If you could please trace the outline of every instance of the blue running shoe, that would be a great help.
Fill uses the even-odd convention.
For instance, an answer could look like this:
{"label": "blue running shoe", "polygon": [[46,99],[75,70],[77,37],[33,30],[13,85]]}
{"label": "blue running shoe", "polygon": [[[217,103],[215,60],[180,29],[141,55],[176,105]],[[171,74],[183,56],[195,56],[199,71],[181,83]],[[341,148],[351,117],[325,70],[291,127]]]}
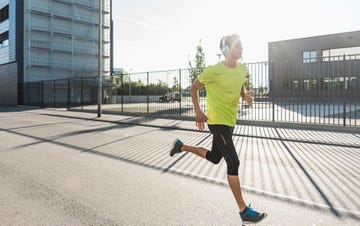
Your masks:
{"label": "blue running shoe", "polygon": [[241,218],[243,222],[243,224],[246,224],[259,222],[264,219],[267,215],[266,213],[261,213],[251,208],[251,207],[250,203],[249,205],[245,210],[243,213],[239,213]]}
{"label": "blue running shoe", "polygon": [[172,157],[173,156],[177,153],[180,153],[181,152],[181,148],[183,144],[183,142],[181,140],[177,139],[176,139],[174,143],[174,145],[170,152],[170,156]]}

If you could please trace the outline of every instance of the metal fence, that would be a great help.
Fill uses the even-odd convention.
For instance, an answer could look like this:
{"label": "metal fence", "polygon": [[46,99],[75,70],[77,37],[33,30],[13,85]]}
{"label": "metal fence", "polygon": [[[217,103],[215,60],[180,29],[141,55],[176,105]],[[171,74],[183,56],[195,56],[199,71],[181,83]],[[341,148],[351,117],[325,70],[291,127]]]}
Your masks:
{"label": "metal fence", "polygon": [[[352,126],[358,126],[360,122],[360,60],[351,60],[339,62],[301,63],[289,62],[259,62],[246,64],[250,75],[250,82],[255,102],[252,109],[245,102],[240,100],[238,110],[238,120],[245,120],[299,123],[324,124]],[[163,117],[174,116],[183,116],[194,117],[195,115],[190,93],[190,88],[192,80],[188,69],[160,71],[127,74],[109,79],[103,83],[103,113],[110,114],[122,114],[126,113],[149,114]],[[97,108],[97,79],[93,77],[24,83],[25,104],[47,107],[65,107],[78,110],[96,112]],[[206,90],[200,90],[200,106],[206,113]]]}
{"label": "metal fence", "polygon": [[54,108],[65,107],[69,109],[73,107],[82,106],[82,107],[90,105],[89,106],[97,104],[97,94],[98,90],[96,77],[85,77],[81,78],[68,79],[52,80],[40,81],[32,82],[27,82],[23,84],[24,96],[24,104],[28,105],[46,107],[52,107]]}

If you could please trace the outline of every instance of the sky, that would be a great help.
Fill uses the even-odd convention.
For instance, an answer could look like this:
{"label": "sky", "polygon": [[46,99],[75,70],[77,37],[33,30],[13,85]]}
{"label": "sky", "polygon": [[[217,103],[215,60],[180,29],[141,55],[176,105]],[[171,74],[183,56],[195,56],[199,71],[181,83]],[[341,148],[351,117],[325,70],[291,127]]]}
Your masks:
{"label": "sky", "polygon": [[113,0],[114,42],[114,67],[123,69],[128,72],[138,72],[188,68],[188,61],[194,59],[196,52],[196,47],[200,41],[204,49],[206,65],[218,63],[219,44],[222,36],[235,33],[239,34],[243,47],[243,62],[249,63],[267,60],[268,49],[267,51],[268,42],[351,31],[360,30],[360,0],[304,0],[298,1],[282,0],[172,0]]}

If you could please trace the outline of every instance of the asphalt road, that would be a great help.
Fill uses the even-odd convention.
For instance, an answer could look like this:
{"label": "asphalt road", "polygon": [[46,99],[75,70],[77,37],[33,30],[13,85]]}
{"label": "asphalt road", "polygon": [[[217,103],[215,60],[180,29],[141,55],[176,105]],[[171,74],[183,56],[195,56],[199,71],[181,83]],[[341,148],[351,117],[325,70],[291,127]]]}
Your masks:
{"label": "asphalt road", "polygon": [[[105,153],[91,151],[101,146],[106,149],[106,145],[116,141],[118,145],[132,145],[125,142],[129,138],[136,138],[134,145],[149,145],[149,149],[144,148],[142,153],[137,154],[139,159],[145,158],[155,151],[157,147],[162,150],[164,159],[169,158],[166,151],[172,140],[150,145],[146,135],[150,133],[155,137],[166,137],[170,132],[174,135],[193,136],[193,133],[184,131],[169,131],[143,126],[125,126],[102,122],[46,116],[26,111],[22,112],[0,112],[0,225],[241,225],[236,206],[229,188],[200,179],[177,174],[134,162]],[[244,192],[245,199],[258,209],[266,211],[270,216],[260,225],[360,225],[360,220],[342,215],[337,216],[327,211],[252,193]],[[117,147],[111,146],[115,153]]]}

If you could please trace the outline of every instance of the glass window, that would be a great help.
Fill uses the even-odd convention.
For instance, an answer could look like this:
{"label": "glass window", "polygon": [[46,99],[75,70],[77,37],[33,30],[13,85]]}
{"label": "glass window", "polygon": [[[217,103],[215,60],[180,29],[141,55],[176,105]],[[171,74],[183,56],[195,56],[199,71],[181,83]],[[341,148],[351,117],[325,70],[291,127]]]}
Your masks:
{"label": "glass window", "polygon": [[310,52],[303,52],[303,58],[306,59],[310,58]]}
{"label": "glass window", "polygon": [[322,52],[322,56],[325,57],[329,57],[330,55],[330,50],[323,50]]}
{"label": "glass window", "polygon": [[315,51],[307,51],[303,52],[303,63],[317,62],[317,52]]}
{"label": "glass window", "polygon": [[347,86],[348,88],[346,89],[355,90],[356,90],[356,77],[351,77],[349,78],[348,79]]}
{"label": "glass window", "polygon": [[4,7],[0,10],[0,22],[2,22],[8,19],[9,17],[9,5],[8,5]]}
{"label": "glass window", "polygon": [[9,40],[7,39],[8,40],[4,40],[2,44],[3,47],[5,47],[9,45]]}
{"label": "glass window", "polygon": [[292,89],[292,90],[297,91],[299,90],[299,82],[297,80],[293,80]]}
{"label": "glass window", "polygon": [[310,82],[309,87],[310,85],[310,90],[318,90],[318,83],[317,79],[313,79],[308,82]]}
{"label": "glass window", "polygon": [[311,51],[310,54],[310,58],[314,59],[315,58],[317,57],[316,51]]}
{"label": "glass window", "polygon": [[331,90],[332,88],[332,79],[328,77],[327,77],[323,79],[324,85],[325,90]]}
{"label": "glass window", "polygon": [[0,35],[0,48],[1,48],[5,47],[9,45],[9,32],[7,32],[9,31],[5,32],[1,34]]}
{"label": "glass window", "polygon": [[1,33],[0,36],[0,42],[4,41],[5,40],[9,39],[9,32],[7,31],[8,32]]}
{"label": "glass window", "polygon": [[306,91],[310,89],[309,81],[310,80],[307,79],[303,80],[303,87],[304,91]]}
{"label": "glass window", "polygon": [[341,48],[333,49],[323,50],[322,55],[323,61],[332,61],[351,60],[360,59],[360,46],[357,46],[353,47]]}

